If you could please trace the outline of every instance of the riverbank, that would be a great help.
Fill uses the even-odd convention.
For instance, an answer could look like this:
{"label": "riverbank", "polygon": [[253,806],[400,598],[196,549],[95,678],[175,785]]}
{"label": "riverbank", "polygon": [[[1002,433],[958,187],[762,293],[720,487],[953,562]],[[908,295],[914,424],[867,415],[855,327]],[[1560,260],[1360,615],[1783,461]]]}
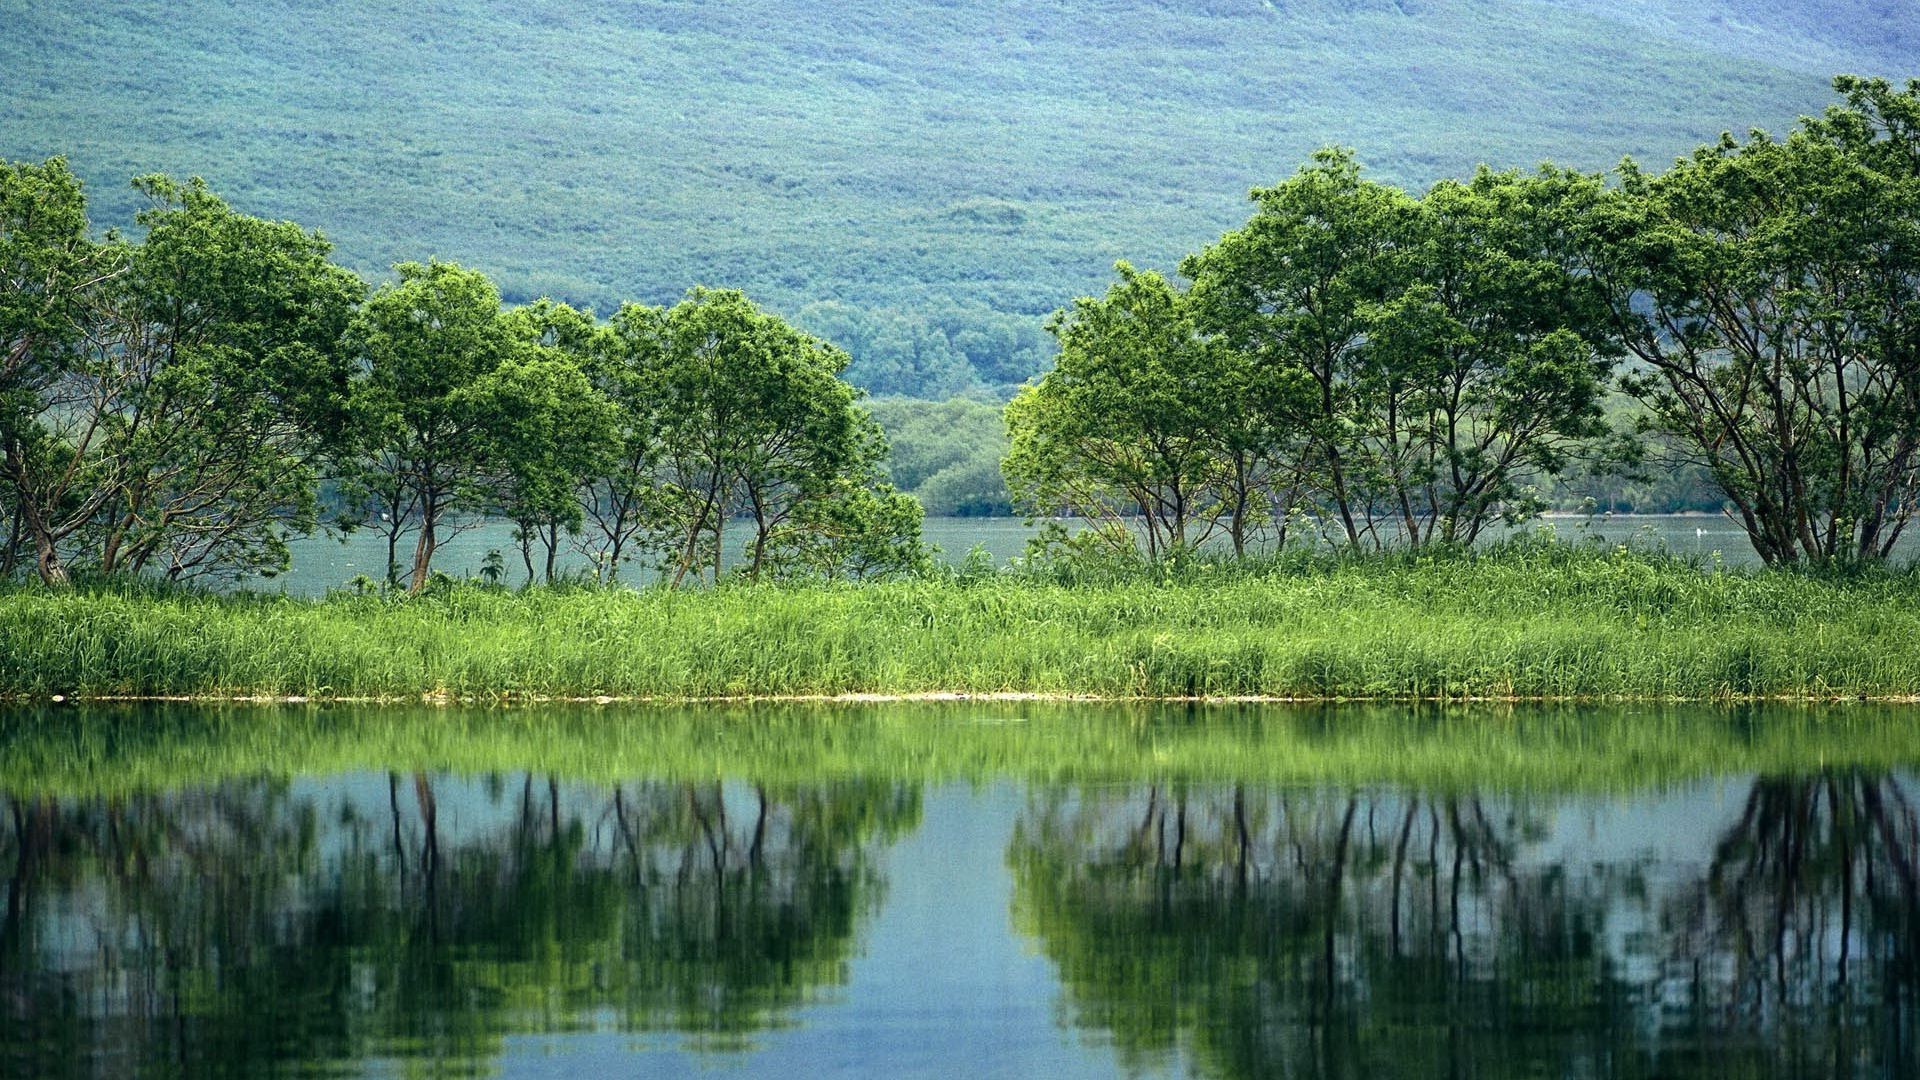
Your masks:
{"label": "riverbank", "polygon": [[465,585],[422,598],[338,595],[318,600],[104,589],[58,593],[25,586],[0,592],[0,695],[18,699],[130,697],[495,700],[517,698],[685,699],[862,695],[1005,694],[1104,698],[1449,699],[1906,699],[1920,693],[1920,580],[1912,571],[1827,579],[1792,573],[1715,569],[1660,556],[1539,544],[1478,555],[1348,561],[1297,559],[1242,571],[1196,569],[1173,577],[1069,585],[1008,576],[839,586],[513,592]]}

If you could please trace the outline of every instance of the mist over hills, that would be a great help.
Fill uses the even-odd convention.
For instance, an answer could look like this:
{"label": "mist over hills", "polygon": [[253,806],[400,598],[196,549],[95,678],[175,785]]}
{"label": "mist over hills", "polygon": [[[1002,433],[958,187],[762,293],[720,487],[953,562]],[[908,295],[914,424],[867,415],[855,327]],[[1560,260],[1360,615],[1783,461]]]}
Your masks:
{"label": "mist over hills", "polygon": [[1416,187],[1477,165],[1529,166],[1543,159],[1598,170],[1629,154],[1658,164],[1725,129],[1780,128],[1828,103],[1827,77],[1839,70],[1903,77],[1920,73],[1914,4],[1897,0],[1090,0],[1059,3],[630,0],[626,2],[274,0],[245,4],[128,2],[103,7],[0,0],[0,157],[67,155],[88,181],[97,225],[125,225],[135,207],[126,179],[148,170],[201,175],[243,210],[321,228],[347,264],[378,280],[393,261],[439,255],[488,270],[512,300],[552,295],[606,311],[623,298],[668,302],[694,283],[735,287],[851,348],[855,378],[878,391],[938,395],[1017,382],[1046,361],[1039,316],[1103,284],[1116,257],[1163,267],[1246,217],[1246,189],[1284,178],[1318,145],[1351,144],[1379,177]]}

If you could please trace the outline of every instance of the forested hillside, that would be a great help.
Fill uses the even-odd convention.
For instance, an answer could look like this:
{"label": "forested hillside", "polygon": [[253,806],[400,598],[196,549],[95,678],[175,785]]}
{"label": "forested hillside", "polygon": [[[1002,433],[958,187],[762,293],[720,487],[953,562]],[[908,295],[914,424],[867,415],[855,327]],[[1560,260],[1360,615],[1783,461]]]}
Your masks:
{"label": "forested hillside", "polygon": [[1280,179],[1319,144],[1351,144],[1379,178],[1415,187],[1486,163],[1606,168],[1626,153],[1661,162],[1726,128],[1780,127],[1824,104],[1832,71],[1913,74],[1915,32],[1888,0],[1718,0],[1704,7],[1672,0],[1092,0],[1059,3],[631,0],[627,2],[278,0],[243,5],[128,3],[105,6],[0,0],[0,159],[67,154],[89,185],[95,221],[129,221],[136,201],[126,179],[150,171],[203,176],[244,211],[320,227],[350,266],[375,279],[400,259],[457,258],[495,275],[509,301],[550,295],[607,311],[621,297],[667,302],[695,283],[737,287],[852,351],[850,377],[878,392],[935,395],[1018,383],[1051,355],[1038,317],[1105,282],[1116,256],[1164,265],[1246,216],[1246,189]]}

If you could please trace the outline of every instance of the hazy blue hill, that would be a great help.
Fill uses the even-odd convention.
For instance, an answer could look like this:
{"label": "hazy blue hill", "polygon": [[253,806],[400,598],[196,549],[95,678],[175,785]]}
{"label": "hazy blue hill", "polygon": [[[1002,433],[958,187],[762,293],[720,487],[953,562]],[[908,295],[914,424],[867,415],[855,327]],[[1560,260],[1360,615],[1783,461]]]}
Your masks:
{"label": "hazy blue hill", "polygon": [[[1015,379],[1032,367],[1031,318],[1101,284],[1117,256],[1164,265],[1246,216],[1245,190],[1281,178],[1318,144],[1349,143],[1383,176],[1415,185],[1486,162],[1527,166],[1543,158],[1598,169],[1629,153],[1660,162],[1726,128],[1782,127],[1826,102],[1829,69],[1882,69],[1913,50],[1911,26],[1826,33],[1830,15],[1891,10],[1878,0],[1790,1],[1757,25],[1772,49],[1755,61],[1750,32],[1693,33],[1686,0],[1083,0],[1079,2],[707,0],[328,2],[54,4],[0,0],[0,157],[68,154],[91,183],[99,222],[123,222],[132,210],[126,177],[150,169],[201,175],[245,209],[321,227],[340,244],[343,258],[373,276],[394,260],[440,254],[492,271],[513,299],[547,293],[606,308],[622,296],[668,301],[694,282],[742,287],[789,315],[816,301],[886,317],[874,342],[921,334],[903,358],[862,356],[857,375],[890,392]],[[1736,14],[1760,0],[1709,0]]]}
{"label": "hazy blue hill", "polygon": [[1920,77],[1920,3],[1915,0],[1820,0],[1816,2],[1782,2],[1778,0],[1547,0],[1569,8],[1626,22],[1663,38],[1821,75],[1845,71],[1899,79]]}

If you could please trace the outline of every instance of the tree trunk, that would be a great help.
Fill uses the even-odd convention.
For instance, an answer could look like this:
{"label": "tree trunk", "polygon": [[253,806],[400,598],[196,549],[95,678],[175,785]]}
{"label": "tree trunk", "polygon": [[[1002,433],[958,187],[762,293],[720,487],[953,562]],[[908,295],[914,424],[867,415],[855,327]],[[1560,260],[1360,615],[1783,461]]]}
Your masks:
{"label": "tree trunk", "polygon": [[427,507],[423,513],[419,537],[416,547],[409,592],[416,595],[423,591],[429,578],[431,561],[436,547],[436,536],[437,514],[433,507]]}
{"label": "tree trunk", "polygon": [[7,580],[12,578],[17,568],[18,552],[24,528],[20,506],[17,502],[9,518],[9,527],[4,548],[0,548],[0,580]]}
{"label": "tree trunk", "polygon": [[54,539],[43,518],[31,502],[23,499],[22,503],[23,515],[29,534],[33,537],[36,553],[36,567],[43,584],[55,587],[63,587],[70,584],[70,576],[60,557]]}

